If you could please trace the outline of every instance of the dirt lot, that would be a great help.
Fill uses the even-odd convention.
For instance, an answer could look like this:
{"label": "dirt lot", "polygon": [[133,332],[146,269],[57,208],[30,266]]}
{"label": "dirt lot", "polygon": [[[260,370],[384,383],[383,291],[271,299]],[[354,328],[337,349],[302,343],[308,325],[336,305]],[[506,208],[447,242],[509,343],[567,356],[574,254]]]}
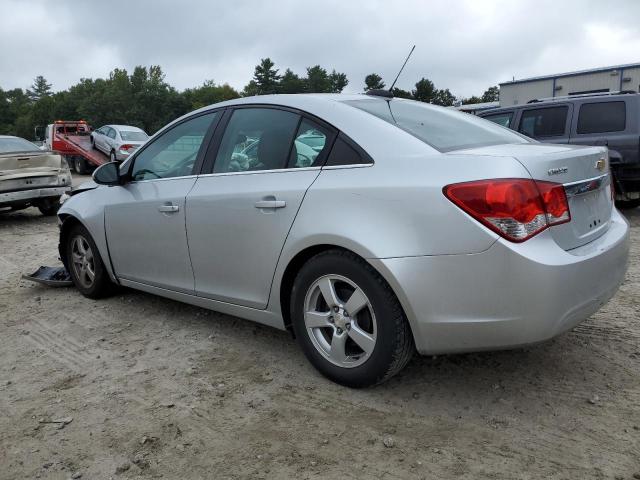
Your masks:
{"label": "dirt lot", "polygon": [[524,350],[415,359],[404,372],[383,386],[362,391],[349,390],[326,381],[315,372],[287,333],[131,290],[100,302],[85,299],[72,289],[50,289],[22,281],[19,274],[57,263],[57,228],[55,218],[43,218],[34,208],[0,217],[0,478],[94,479],[119,478],[381,478],[392,479],[419,478],[559,478],[640,478],[640,210],[628,216],[633,225],[632,257],[626,282],[613,300],[583,325],[551,342]]}

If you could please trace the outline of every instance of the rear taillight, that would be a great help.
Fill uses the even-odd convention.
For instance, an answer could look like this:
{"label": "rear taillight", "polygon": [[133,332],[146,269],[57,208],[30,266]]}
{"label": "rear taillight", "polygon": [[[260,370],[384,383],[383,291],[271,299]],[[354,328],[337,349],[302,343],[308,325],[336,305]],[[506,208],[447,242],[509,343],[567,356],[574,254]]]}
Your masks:
{"label": "rear taillight", "polygon": [[510,241],[523,242],[551,226],[569,222],[571,218],[564,187],[560,184],[529,179],[497,179],[493,180],[484,180],[448,185],[443,190],[446,197],[471,216]]}
{"label": "rear taillight", "polygon": [[129,150],[134,148],[134,145],[129,144],[125,144],[121,146],[120,145],[120,150],[128,151]]}

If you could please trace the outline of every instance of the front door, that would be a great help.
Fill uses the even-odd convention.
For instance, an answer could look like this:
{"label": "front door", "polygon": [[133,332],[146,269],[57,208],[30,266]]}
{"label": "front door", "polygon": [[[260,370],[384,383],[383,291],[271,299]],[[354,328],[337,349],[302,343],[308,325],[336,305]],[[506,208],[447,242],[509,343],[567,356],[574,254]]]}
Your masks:
{"label": "front door", "polygon": [[216,155],[212,174],[201,176],[187,197],[187,229],[197,295],[225,302],[256,308],[266,308],[274,273],[283,245],[307,190],[320,173],[320,165],[325,158],[333,137],[331,131],[293,112],[278,109],[253,107],[236,109],[232,114]]}
{"label": "front door", "polygon": [[178,291],[194,293],[194,279],[190,261],[185,228],[185,198],[195,183],[194,169],[202,154],[218,114],[213,112],[188,119],[167,130],[142,149],[135,157],[129,171],[130,181],[120,187],[112,187],[113,196],[105,210],[105,223],[109,250],[116,275],[120,278]]}

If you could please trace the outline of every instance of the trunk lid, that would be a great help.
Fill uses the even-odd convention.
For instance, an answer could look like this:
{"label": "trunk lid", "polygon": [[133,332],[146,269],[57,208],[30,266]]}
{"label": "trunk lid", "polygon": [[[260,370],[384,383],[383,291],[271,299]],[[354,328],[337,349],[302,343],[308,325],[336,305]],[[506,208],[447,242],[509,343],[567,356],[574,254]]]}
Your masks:
{"label": "trunk lid", "polygon": [[44,152],[24,152],[0,154],[0,191],[8,191],[57,185],[58,179],[58,175],[67,171],[63,168],[61,157],[57,154],[42,151]]}
{"label": "trunk lid", "polygon": [[571,215],[571,222],[551,227],[550,232],[559,246],[566,250],[576,248],[596,239],[607,231],[613,208],[607,148],[601,147],[588,147],[567,145],[530,143],[532,144],[502,145],[483,147],[455,152],[459,154],[477,154],[497,156],[508,156],[517,159],[529,172],[535,180],[546,181],[564,184]]}

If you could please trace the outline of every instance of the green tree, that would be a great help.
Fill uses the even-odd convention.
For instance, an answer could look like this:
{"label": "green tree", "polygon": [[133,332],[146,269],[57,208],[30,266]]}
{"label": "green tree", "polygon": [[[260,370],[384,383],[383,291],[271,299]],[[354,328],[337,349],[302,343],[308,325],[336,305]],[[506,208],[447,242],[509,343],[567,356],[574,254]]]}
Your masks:
{"label": "green tree", "polygon": [[456,99],[454,95],[447,89],[439,89],[435,91],[435,92],[431,101],[432,104],[443,106],[453,106]]}
{"label": "green tree", "polygon": [[393,93],[394,97],[399,98],[412,99],[414,98],[411,92],[406,90],[401,89],[397,87],[393,87]]}
{"label": "green tree", "polygon": [[280,81],[279,86],[279,92],[287,94],[292,94],[303,93],[305,90],[305,80],[301,78],[290,69],[287,68],[284,73]]}
{"label": "green tree", "polygon": [[330,75],[329,73],[330,91],[332,93],[341,93],[343,89],[347,86],[349,82],[345,73],[339,73],[334,69]]}
{"label": "green tree", "polygon": [[243,97],[259,95],[259,88],[257,84],[254,80],[251,80],[244,88],[242,92]]}
{"label": "green tree", "polygon": [[27,90],[27,95],[32,101],[36,101],[40,99],[51,95],[51,84],[47,83],[46,79],[40,75],[35,78],[30,90]]}
{"label": "green tree", "polygon": [[315,66],[307,68],[306,89],[308,93],[328,93],[332,91],[332,84],[327,71],[319,65],[315,65]]}
{"label": "green tree", "polygon": [[278,73],[278,69],[274,68],[274,62],[269,58],[263,58],[255,68],[254,72],[253,81],[255,84],[258,95],[271,94],[277,93],[279,84],[281,77]]}
{"label": "green tree", "polygon": [[415,88],[412,92],[413,99],[420,101],[430,103],[433,99],[436,92],[436,89],[433,82],[424,77],[415,84]]}
{"label": "green tree", "polygon": [[182,94],[188,105],[190,110],[194,110],[206,106],[227,100],[237,98],[240,96],[237,91],[227,84],[219,85],[212,80],[206,80],[201,86],[185,90]]}
{"label": "green tree", "polygon": [[475,96],[471,96],[471,97],[464,99],[461,100],[464,105],[481,103],[483,102],[482,98]]}
{"label": "green tree", "polygon": [[365,77],[365,86],[364,91],[367,91],[375,89],[382,89],[385,87],[385,83],[380,75],[375,73],[371,73]]}
{"label": "green tree", "polygon": [[481,98],[482,102],[492,102],[499,101],[499,87],[497,86],[492,86],[487,89],[483,94]]}

